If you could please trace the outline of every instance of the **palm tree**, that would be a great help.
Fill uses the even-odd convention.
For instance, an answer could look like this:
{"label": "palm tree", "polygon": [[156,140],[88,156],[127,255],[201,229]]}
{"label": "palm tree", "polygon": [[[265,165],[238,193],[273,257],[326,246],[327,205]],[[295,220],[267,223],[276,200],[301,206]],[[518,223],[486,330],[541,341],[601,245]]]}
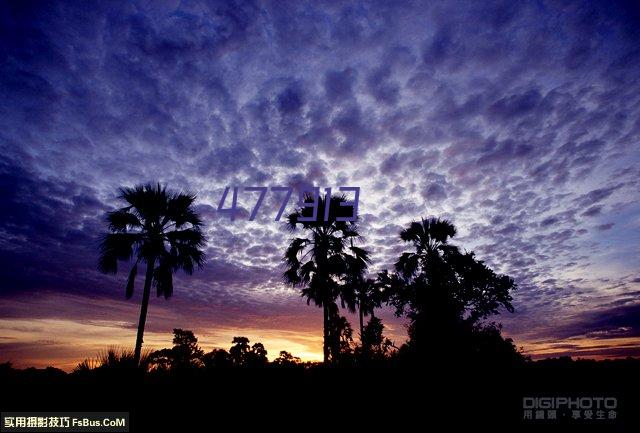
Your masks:
{"label": "palm tree", "polygon": [[[288,227],[293,231],[299,226],[308,233],[307,237],[293,238],[283,257],[288,269],[283,274],[285,282],[295,287],[301,287],[302,296],[306,297],[308,305],[313,301],[316,306],[323,308],[323,348],[324,362],[337,361],[336,347],[339,347],[339,336],[332,335],[330,322],[339,316],[336,301],[339,296],[344,300],[349,296],[344,290],[346,286],[339,281],[346,276],[348,261],[368,262],[369,258],[366,250],[353,245],[352,240],[360,237],[355,222],[338,220],[352,215],[353,207],[345,205],[346,199],[344,195],[330,196],[328,203],[329,209],[325,222],[326,195],[318,197],[317,217],[315,221],[301,220],[313,216],[313,210],[309,207],[303,207],[288,216]],[[310,203],[314,200],[306,195],[305,202]]]}
{"label": "palm tree", "polygon": [[383,285],[378,283],[375,279],[364,277],[369,265],[368,252],[364,258],[357,256],[351,256],[347,257],[347,270],[345,278],[345,284],[342,290],[343,304],[351,313],[355,313],[357,308],[358,312],[361,343],[364,351],[366,352],[367,345],[363,338],[364,334],[364,317],[369,315],[374,316],[374,309],[380,307],[383,301],[383,296],[382,291]]}
{"label": "palm tree", "polygon": [[375,308],[380,308],[382,303],[384,300],[384,294],[382,290],[382,286],[374,279],[369,278],[361,280],[359,285],[356,286],[356,295],[358,307],[360,334],[362,347],[366,354],[369,344],[364,337],[364,317],[371,316],[371,320],[375,318]]}
{"label": "palm tree", "polygon": [[449,259],[452,255],[460,253],[457,247],[450,244],[449,240],[455,236],[457,230],[449,221],[436,218],[428,218],[411,224],[400,232],[400,236],[403,241],[412,243],[416,252],[406,252],[401,255],[395,265],[396,270],[405,281],[413,283],[408,285],[409,290],[404,295],[410,297],[406,300],[413,308],[412,315],[415,322],[422,322],[429,306],[435,306],[431,311],[431,317],[453,317],[457,315],[459,308],[454,292],[458,282],[456,276]]}
{"label": "palm tree", "polygon": [[120,189],[120,198],[129,205],[107,214],[109,233],[104,235],[100,247],[98,269],[104,273],[117,274],[119,260],[126,261],[135,260],[128,277],[125,292],[127,300],[133,295],[135,279],[139,262],[147,265],[134,356],[135,363],[139,363],[150,293],[152,283],[156,286],[158,296],[162,295],[167,299],[173,294],[173,273],[180,269],[190,276],[195,267],[202,268],[205,258],[202,248],[205,243],[205,238],[201,231],[202,222],[192,206],[196,197],[192,194],[167,192],[159,183],[155,186],[150,184]]}
{"label": "palm tree", "polygon": [[457,230],[449,221],[436,218],[431,218],[417,222],[413,222],[399,233],[402,241],[414,243],[415,252],[403,253],[395,264],[396,270],[405,278],[415,277],[420,278],[426,278],[428,284],[435,289],[442,288],[455,281],[455,276],[450,266],[446,266],[449,258],[453,255],[459,255],[459,247],[449,244],[449,240],[455,236]]}

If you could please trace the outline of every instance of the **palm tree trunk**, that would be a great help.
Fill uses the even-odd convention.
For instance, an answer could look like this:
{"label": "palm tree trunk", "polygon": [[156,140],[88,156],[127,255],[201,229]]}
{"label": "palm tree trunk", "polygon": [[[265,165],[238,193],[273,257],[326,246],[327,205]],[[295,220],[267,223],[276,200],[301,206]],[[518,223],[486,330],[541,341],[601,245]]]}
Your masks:
{"label": "palm tree trunk", "polygon": [[362,305],[360,302],[359,309],[359,318],[360,334],[361,344],[363,348],[364,350],[365,348],[364,335],[364,328],[363,319],[364,321],[363,314]]}
{"label": "palm tree trunk", "polygon": [[140,361],[144,330],[145,326],[151,286],[152,283],[155,259],[147,260],[147,266],[141,307],[134,355],[134,363],[137,367]]}
{"label": "palm tree trunk", "polygon": [[324,364],[327,365],[329,358],[329,312],[326,300],[323,304],[323,314],[324,318],[323,323],[323,348]]}

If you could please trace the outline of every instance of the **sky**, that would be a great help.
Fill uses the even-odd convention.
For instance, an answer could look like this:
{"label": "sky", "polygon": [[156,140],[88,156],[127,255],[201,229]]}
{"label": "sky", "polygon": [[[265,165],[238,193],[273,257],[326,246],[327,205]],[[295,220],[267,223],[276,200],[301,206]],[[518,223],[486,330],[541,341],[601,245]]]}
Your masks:
{"label": "sky", "polygon": [[[640,8],[631,1],[348,2],[344,1],[165,1],[0,2],[0,359],[20,367],[52,365],[67,369],[111,346],[133,347],[139,310],[141,282],[132,300],[124,300],[126,269],[111,277],[96,271],[97,245],[106,228],[105,213],[120,206],[118,187],[158,181],[172,189],[195,192],[208,239],[206,267],[188,278],[178,274],[172,299],[151,298],[144,348],[170,347],[172,328],[193,329],[203,347],[229,347],[233,335],[264,343],[272,359],[282,349],[308,360],[321,360],[322,312],[282,282],[282,255],[293,234],[274,219],[281,197],[269,192],[255,221],[247,221],[257,193],[239,191],[239,205],[246,211],[233,222],[216,210],[226,186],[361,187],[359,206],[362,245],[372,250],[372,273],[392,267],[399,254],[410,249],[397,235],[410,221],[432,216],[450,219],[459,230],[454,243],[517,281],[513,312],[491,318],[503,324],[503,333],[534,358],[565,355],[598,358],[640,355]],[[406,340],[405,321],[382,309],[387,335],[398,345]]]}

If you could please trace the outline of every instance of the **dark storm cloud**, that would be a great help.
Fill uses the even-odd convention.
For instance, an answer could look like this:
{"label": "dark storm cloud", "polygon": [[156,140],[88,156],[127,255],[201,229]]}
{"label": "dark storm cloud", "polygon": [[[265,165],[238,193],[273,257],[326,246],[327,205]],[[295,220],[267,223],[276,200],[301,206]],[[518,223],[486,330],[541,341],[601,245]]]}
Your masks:
{"label": "dark storm cloud", "polygon": [[[4,202],[0,212],[0,226],[5,234],[0,241],[0,253],[5,264],[0,272],[3,283],[0,287],[3,295],[34,289],[71,290],[84,290],[83,281],[89,281],[87,274],[92,275],[94,266],[90,259],[97,244],[97,233],[106,207],[95,198],[92,187],[72,182],[51,182],[37,178],[31,173],[6,161],[0,163],[0,193]],[[103,289],[107,284],[101,283]]]}
{"label": "dark storm cloud", "polygon": [[289,235],[273,221],[281,197],[269,195],[255,223],[244,221],[255,203],[256,193],[240,193],[241,217],[232,224],[215,210],[225,186],[362,187],[363,234],[374,252],[376,269],[392,262],[402,249],[397,233],[409,220],[431,215],[449,218],[459,227],[458,242],[497,269],[515,277],[520,287],[514,299],[519,315],[502,317],[507,329],[541,326],[540,317],[587,312],[603,289],[602,273],[612,288],[608,296],[621,296],[639,283],[624,276],[637,271],[638,180],[640,81],[638,7],[632,2],[407,2],[294,2],[166,1],[158,2],[4,2],[0,8],[0,183],[4,200],[0,214],[1,296],[34,290],[121,295],[124,276],[105,277],[94,271],[96,242],[102,230],[104,212],[117,206],[117,187],[157,180],[199,194],[197,206],[207,225],[209,266],[189,279],[177,278],[194,309],[198,302],[246,307],[251,303],[298,298],[282,286],[279,259]]}
{"label": "dark storm cloud", "polygon": [[583,336],[594,339],[603,340],[612,338],[629,337],[636,337],[640,336],[640,304],[638,304],[636,298],[628,298],[623,300],[627,305],[617,305],[609,307],[602,307],[594,311],[586,312],[581,314],[573,321],[562,328],[552,332],[546,338],[553,338],[562,339]]}

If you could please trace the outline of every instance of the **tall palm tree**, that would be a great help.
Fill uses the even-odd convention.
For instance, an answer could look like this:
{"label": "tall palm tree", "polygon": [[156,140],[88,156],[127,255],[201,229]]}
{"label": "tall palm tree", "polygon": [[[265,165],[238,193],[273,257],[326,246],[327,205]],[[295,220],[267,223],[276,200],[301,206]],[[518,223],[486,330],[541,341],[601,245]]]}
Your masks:
{"label": "tall palm tree", "polygon": [[421,272],[426,273],[429,285],[442,285],[448,277],[454,277],[443,272],[442,264],[446,261],[446,257],[459,251],[456,246],[449,244],[449,240],[455,236],[457,230],[449,221],[436,218],[431,218],[417,222],[413,222],[399,233],[403,241],[413,243],[415,251],[402,254],[396,263],[395,268],[403,277],[408,278],[415,276]]}
{"label": "tall palm tree", "polygon": [[343,300],[343,305],[353,314],[358,310],[360,334],[362,348],[366,351],[366,343],[363,338],[364,334],[364,317],[371,315],[373,318],[374,309],[380,307],[383,301],[382,294],[382,285],[375,280],[365,276],[369,263],[368,252],[364,257],[354,256],[347,257],[347,269],[342,296]]}
{"label": "tall palm tree", "polygon": [[[423,314],[429,305],[438,305],[440,309],[447,305],[448,308],[456,308],[457,299],[453,293],[458,283],[454,270],[449,262],[452,255],[459,255],[458,247],[450,244],[449,240],[455,236],[457,230],[449,221],[436,218],[428,218],[411,224],[400,232],[400,236],[403,241],[412,243],[416,252],[404,252],[395,264],[395,268],[404,279],[413,281],[410,302],[415,309],[415,314]],[[433,313],[444,313],[442,309]],[[423,290],[422,287],[427,287],[431,290]]]}
{"label": "tall palm tree", "polygon": [[400,232],[401,239],[406,242],[412,242],[416,250],[416,253],[404,253],[401,257],[398,263],[402,270],[414,272],[417,265],[422,264],[429,259],[430,255],[437,254],[444,251],[449,248],[456,248],[449,244],[449,239],[454,237],[456,233],[456,229],[449,221],[436,218],[430,218],[419,222],[413,222],[406,228]]}
{"label": "tall palm tree", "polygon": [[117,274],[119,260],[126,261],[135,260],[127,280],[125,295],[128,300],[133,295],[135,279],[139,262],[147,265],[134,356],[135,364],[139,363],[150,293],[152,283],[156,286],[158,296],[162,295],[167,299],[173,294],[173,273],[180,269],[190,276],[195,267],[202,268],[206,258],[202,249],[205,244],[205,238],[201,231],[202,221],[193,208],[195,198],[194,194],[166,192],[166,188],[158,184],[154,186],[150,184],[120,189],[120,197],[128,205],[107,214],[109,233],[104,235],[100,247],[98,269],[104,273]]}
{"label": "tall palm tree", "polygon": [[384,294],[382,289],[382,285],[378,284],[377,280],[370,278],[360,280],[360,284],[356,285],[356,296],[358,309],[361,343],[365,354],[368,350],[368,342],[365,341],[364,334],[364,317],[371,316],[372,319],[375,318],[375,309],[380,308],[384,298]]}
{"label": "tall palm tree", "polygon": [[[356,223],[351,221],[341,221],[337,219],[352,216],[353,207],[345,205],[346,199],[344,195],[336,195],[327,200],[326,196],[318,197],[317,217],[315,222],[302,219],[312,217],[313,211],[310,207],[302,207],[288,216],[288,227],[293,231],[299,226],[308,233],[307,237],[293,238],[283,258],[287,268],[283,275],[285,282],[295,287],[301,287],[302,296],[306,297],[309,305],[312,301],[317,306],[323,308],[323,354],[325,363],[337,361],[336,340],[339,336],[331,335],[331,321],[339,316],[336,301],[339,297],[344,299],[348,296],[343,290],[346,286],[340,283],[347,271],[347,262],[355,260],[366,262],[369,260],[367,251],[353,245],[351,241],[360,237]],[[310,196],[305,196],[305,202],[310,203],[314,201]],[[329,207],[326,222],[324,217],[327,203]]]}

